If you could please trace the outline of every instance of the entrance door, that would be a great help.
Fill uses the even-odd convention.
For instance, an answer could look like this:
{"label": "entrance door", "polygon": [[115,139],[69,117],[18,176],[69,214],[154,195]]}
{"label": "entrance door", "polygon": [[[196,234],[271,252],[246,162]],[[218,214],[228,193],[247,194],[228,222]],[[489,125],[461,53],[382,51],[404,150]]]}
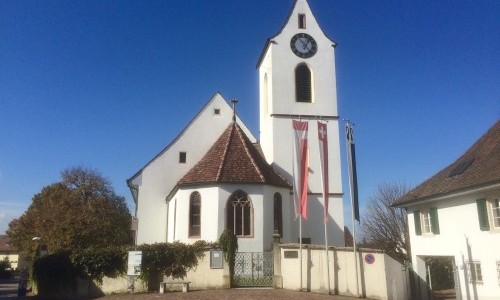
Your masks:
{"label": "entrance door", "polygon": [[455,273],[454,256],[427,256],[425,258],[427,274],[427,281],[432,292],[433,299],[456,299],[456,283],[455,281],[456,277]]}
{"label": "entrance door", "polygon": [[273,252],[239,252],[236,253],[233,280],[234,287],[271,287],[273,282]]}

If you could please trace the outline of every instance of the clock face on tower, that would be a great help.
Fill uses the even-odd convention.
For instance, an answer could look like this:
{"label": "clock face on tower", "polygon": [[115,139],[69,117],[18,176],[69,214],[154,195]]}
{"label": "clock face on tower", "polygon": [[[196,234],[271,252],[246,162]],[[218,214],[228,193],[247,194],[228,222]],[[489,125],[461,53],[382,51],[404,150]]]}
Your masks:
{"label": "clock face on tower", "polygon": [[290,42],[290,46],[292,50],[298,57],[305,58],[309,58],[315,55],[317,51],[317,44],[315,40],[309,35],[305,33],[298,33],[292,37]]}

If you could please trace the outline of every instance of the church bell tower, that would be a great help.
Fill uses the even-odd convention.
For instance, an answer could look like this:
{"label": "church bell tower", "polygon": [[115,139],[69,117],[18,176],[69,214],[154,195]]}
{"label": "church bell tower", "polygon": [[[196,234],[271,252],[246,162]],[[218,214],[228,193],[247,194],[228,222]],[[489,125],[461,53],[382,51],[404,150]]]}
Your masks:
{"label": "church bell tower", "polygon": [[339,136],[339,121],[337,107],[336,78],[335,73],[335,42],[321,29],[306,0],[295,0],[292,10],[281,30],[267,41],[258,63],[260,90],[260,143],[267,161],[283,174],[289,182],[293,182],[293,141],[292,120],[309,121],[309,177],[308,208],[309,220],[303,223],[307,233],[302,237],[311,237],[313,243],[323,242],[323,224],[322,211],[323,207],[322,186],[318,145],[317,120],[327,122],[329,150],[329,205],[330,223],[329,235],[333,235],[333,244],[343,244],[343,212]]}

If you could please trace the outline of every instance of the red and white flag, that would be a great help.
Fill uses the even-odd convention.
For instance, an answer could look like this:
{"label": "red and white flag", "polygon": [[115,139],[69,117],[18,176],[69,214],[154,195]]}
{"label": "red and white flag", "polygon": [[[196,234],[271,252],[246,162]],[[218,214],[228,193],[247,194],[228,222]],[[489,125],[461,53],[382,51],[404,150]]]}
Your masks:
{"label": "red and white flag", "polygon": [[329,188],[328,153],[327,125],[328,124],[317,121],[318,131],[318,135],[320,158],[320,168],[322,176],[323,189],[324,209],[324,222],[327,223],[328,221],[328,214],[329,192]]}
{"label": "red and white flag", "polygon": [[307,205],[308,183],[308,169],[309,165],[308,160],[308,122],[305,122],[293,120],[294,138],[295,136],[294,148],[295,152],[294,167],[294,198],[296,218],[300,215],[307,221]]}

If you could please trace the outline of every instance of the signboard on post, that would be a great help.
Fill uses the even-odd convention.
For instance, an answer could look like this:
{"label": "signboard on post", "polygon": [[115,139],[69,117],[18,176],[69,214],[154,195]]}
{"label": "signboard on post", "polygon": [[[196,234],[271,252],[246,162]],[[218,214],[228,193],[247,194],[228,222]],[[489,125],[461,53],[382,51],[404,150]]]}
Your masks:
{"label": "signboard on post", "polygon": [[128,266],[127,275],[132,276],[136,276],[140,275],[141,271],[142,253],[142,251],[129,251],[128,254]]}

